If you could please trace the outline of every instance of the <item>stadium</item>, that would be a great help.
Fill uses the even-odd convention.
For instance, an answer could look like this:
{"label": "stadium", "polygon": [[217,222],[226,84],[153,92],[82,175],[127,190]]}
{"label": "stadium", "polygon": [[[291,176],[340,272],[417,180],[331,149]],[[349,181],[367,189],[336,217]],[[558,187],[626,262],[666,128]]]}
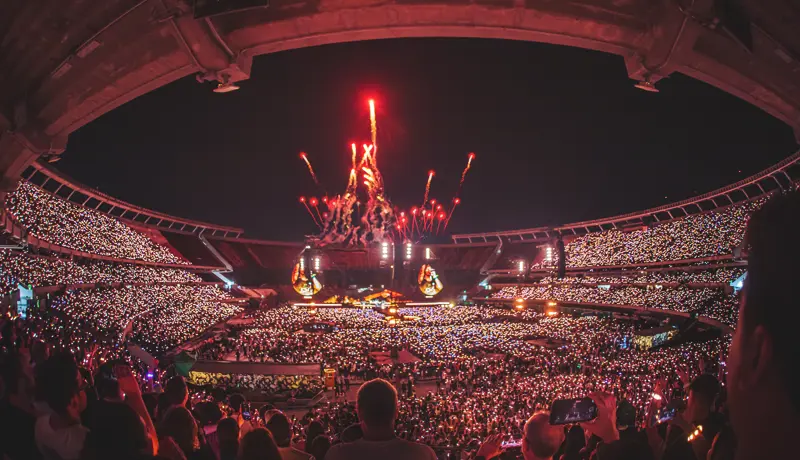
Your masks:
{"label": "stadium", "polygon": [[[729,458],[722,449],[731,431],[726,400],[731,344],[750,267],[748,229],[752,215],[795,193],[800,183],[800,151],[740,181],[683,200],[600,219],[502,231],[455,233],[447,230],[477,154],[470,153],[455,195],[448,203],[429,199],[431,169],[421,206],[401,209],[390,202],[378,163],[379,134],[374,101],[369,99],[371,139],[359,147],[353,142],[351,175],[343,193],[299,197],[298,204],[314,222],[314,232],[285,242],[249,236],[247,229],[172,215],[119,199],[67,175],[56,165],[70,133],[121,104],[188,74],[216,84],[215,92],[228,93],[249,77],[253,55],[322,44],[393,37],[433,36],[514,39],[571,45],[623,55],[629,76],[648,92],[662,78],[676,71],[710,83],[757,106],[796,130],[800,124],[797,88],[791,84],[792,53],[764,56],[764,36],[777,45],[792,39],[780,25],[755,27],[757,40],[732,26],[725,36],[695,15],[669,9],[662,31],[641,39],[635,13],[645,2],[549,13],[553,18],[526,17],[512,30],[501,20],[503,6],[488,8],[481,24],[465,27],[461,18],[473,7],[451,4],[433,20],[424,3],[401,5],[402,14],[384,12],[384,6],[364,5],[365,16],[339,31],[317,11],[282,17],[258,2],[110,2],[107,25],[76,43],[50,50],[57,64],[31,97],[8,114],[0,110],[0,331],[3,408],[17,407],[31,426],[30,438],[6,443],[12,422],[2,424],[6,458],[154,458],[219,460],[225,458],[350,458],[346,446],[401,440],[431,453],[406,458],[474,459],[505,458],[661,458]],[[376,436],[361,398],[376,378],[389,383],[395,398],[388,431]],[[548,436],[556,437],[558,451],[534,457],[534,418],[549,410]],[[61,417],[82,432],[78,451],[41,434]],[[14,45],[0,44],[0,63],[29,43],[17,25],[6,35]],[[2,27],[34,14],[28,6],[0,6]],[[585,416],[575,403],[559,422],[556,403],[591,397],[592,416]],[[16,68],[0,75],[0,96],[25,93],[7,76],[23,75]],[[127,74],[101,72],[121,55],[131,59]],[[566,17],[601,28],[557,26]],[[177,10],[154,22],[147,18],[169,5]],[[598,420],[610,419],[614,436],[597,430]],[[322,189],[308,156],[300,153],[317,188]],[[773,18],[779,13],[755,9],[747,17]],[[138,27],[144,37],[136,48],[127,38]],[[248,457],[254,441],[273,446]],[[236,428],[232,439],[222,440],[229,419]],[[740,59],[737,49],[749,45],[750,57]],[[753,70],[752,59],[773,70]],[[42,42],[57,42],[52,30]],[[113,44],[121,54],[104,55]],[[83,96],[74,95],[84,78]]]}

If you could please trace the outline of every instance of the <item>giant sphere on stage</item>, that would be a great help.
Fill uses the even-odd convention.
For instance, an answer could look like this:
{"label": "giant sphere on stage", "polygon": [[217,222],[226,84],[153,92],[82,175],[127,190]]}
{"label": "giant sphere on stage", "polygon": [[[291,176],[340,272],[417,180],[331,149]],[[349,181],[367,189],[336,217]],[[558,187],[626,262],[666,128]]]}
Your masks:
{"label": "giant sphere on stage", "polygon": [[434,268],[430,264],[425,264],[421,266],[418,276],[418,287],[423,294],[427,296],[434,296],[440,293],[443,288],[443,284],[439,278]]}
{"label": "giant sphere on stage", "polygon": [[300,263],[296,263],[292,273],[292,286],[297,293],[303,296],[312,296],[318,293],[323,287],[316,274],[312,272],[309,277],[306,273],[306,269],[302,268]]}

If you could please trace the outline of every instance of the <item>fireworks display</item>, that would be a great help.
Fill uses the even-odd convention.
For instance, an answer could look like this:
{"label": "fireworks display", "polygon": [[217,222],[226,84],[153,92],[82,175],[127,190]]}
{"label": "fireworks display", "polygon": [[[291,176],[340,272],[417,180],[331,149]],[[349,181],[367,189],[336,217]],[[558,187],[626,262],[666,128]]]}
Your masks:
{"label": "fireworks display", "polygon": [[[435,171],[429,170],[421,207],[414,206],[407,212],[393,205],[385,194],[383,178],[377,164],[378,127],[374,100],[369,99],[369,110],[371,142],[362,144],[360,150],[356,142],[350,145],[352,165],[346,189],[343,194],[320,199],[300,197],[299,201],[303,204],[320,232],[317,236],[320,245],[366,246],[376,242],[393,241],[407,241],[416,242],[427,236],[445,231],[455,208],[461,201],[459,197],[466,176],[475,157],[474,153],[468,154],[468,160],[449,210],[435,199],[429,199],[431,184]],[[302,152],[299,156],[306,164],[315,184],[322,191],[321,186],[306,153]],[[320,201],[328,210],[320,211]]]}
{"label": "fireworks display", "polygon": [[[305,162],[315,184],[319,187],[320,185],[318,179],[308,158],[306,153],[305,152],[301,152],[300,154],[300,158]],[[463,178],[462,176],[462,180],[463,182]]]}

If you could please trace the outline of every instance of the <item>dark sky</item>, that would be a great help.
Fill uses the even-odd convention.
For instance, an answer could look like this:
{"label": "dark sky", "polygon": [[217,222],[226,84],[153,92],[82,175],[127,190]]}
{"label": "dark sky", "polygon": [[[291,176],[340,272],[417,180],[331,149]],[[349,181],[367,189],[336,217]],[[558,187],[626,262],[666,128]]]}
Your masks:
{"label": "dark sky", "polygon": [[80,181],[132,203],[179,216],[243,227],[248,236],[297,241],[315,228],[296,197],[319,195],[297,152],[306,151],[324,187],[332,194],[345,188],[350,165],[349,142],[369,139],[367,97],[378,99],[380,164],[390,199],[405,208],[421,202],[428,169],[437,170],[430,196],[450,201],[470,150],[478,154],[462,191],[462,203],[450,223],[452,232],[488,231],[565,223],[638,210],[702,193],[746,177],[795,152],[792,131],[781,122],[745,102],[701,82],[677,74],[660,82],[658,95],[633,88],[620,57],[585,50],[534,43],[467,39],[403,39],[341,44],[283,52],[256,58],[250,78],[237,93],[214,94],[211,86],[186,78],[139,98],[89,124],[72,135],[59,168]]}

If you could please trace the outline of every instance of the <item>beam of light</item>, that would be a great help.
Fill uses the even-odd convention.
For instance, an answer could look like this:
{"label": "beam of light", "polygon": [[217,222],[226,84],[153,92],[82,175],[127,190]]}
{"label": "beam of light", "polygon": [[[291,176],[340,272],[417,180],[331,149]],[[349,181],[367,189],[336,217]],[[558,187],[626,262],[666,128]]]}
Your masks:
{"label": "beam of light", "polygon": [[428,178],[426,184],[423,202],[422,206],[424,207],[428,200],[432,178],[433,178],[435,174],[435,170],[430,170],[428,174]]}
{"label": "beam of light", "polygon": [[355,143],[351,143],[352,155],[352,168],[356,170],[357,147]]}
{"label": "beam of light", "polygon": [[370,115],[370,119],[371,139],[372,143],[375,148],[373,155],[373,162],[377,163],[376,162],[377,152],[377,126],[375,110],[375,101],[372,99],[369,100]]}
{"label": "beam of light", "polygon": [[300,154],[300,158],[306,163],[309,171],[315,184],[320,188],[320,184],[311,164],[306,153],[305,152],[301,152]]}

